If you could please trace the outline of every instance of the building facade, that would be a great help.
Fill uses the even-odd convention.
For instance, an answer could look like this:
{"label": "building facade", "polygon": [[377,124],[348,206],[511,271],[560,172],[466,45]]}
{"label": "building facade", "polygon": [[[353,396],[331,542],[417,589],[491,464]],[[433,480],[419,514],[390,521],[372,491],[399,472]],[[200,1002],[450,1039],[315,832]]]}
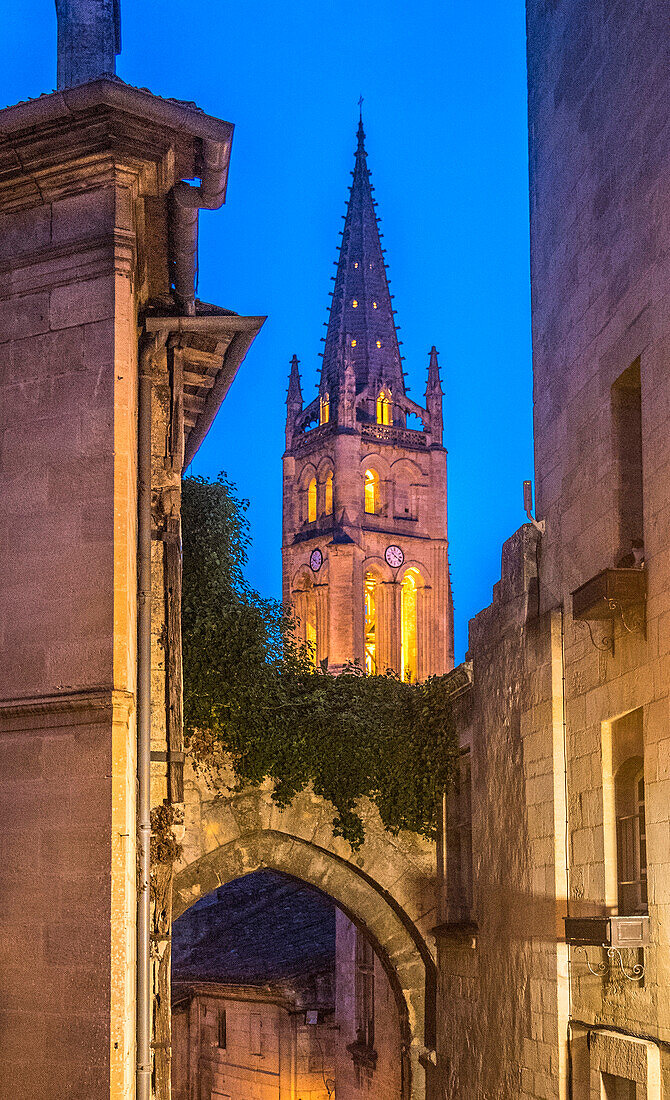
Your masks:
{"label": "building facade", "polygon": [[307,1012],[280,991],[215,983],[207,983],[177,990],[173,1003],[172,1030],[172,1100],[283,1100],[286,1096],[304,1100],[335,1100],[334,1049],[337,1032],[332,1019],[319,1019],[318,1010]]}
{"label": "building facade", "polygon": [[535,460],[538,523],[525,525],[506,543],[492,604],[471,622],[469,655],[474,681],[458,702],[471,789],[471,864],[460,846],[466,805],[452,804],[445,845],[453,866],[444,888],[444,920],[439,929],[438,1066],[447,1096],[457,1099],[658,1100],[670,1096],[670,522],[670,377],[668,373],[670,269],[666,240],[670,215],[669,96],[670,12],[655,0],[609,3],[586,0],[527,0]]}
{"label": "building facade", "polygon": [[336,1095],[339,1100],[369,1100],[373,1097],[387,1097],[391,1100],[406,1095],[407,1053],[401,1034],[397,999],[380,960],[365,932],[357,926],[339,909],[336,914],[335,993],[335,1020],[338,1031],[334,1052]]}
{"label": "building facade", "polygon": [[81,0],[57,5],[59,28],[58,90],[0,111],[0,343],[3,365],[0,374],[0,634],[3,656],[0,678],[2,941],[0,1051],[2,1100],[144,1098],[169,1067],[169,1008],[166,1035],[158,1015],[151,1035],[152,994],[169,981],[169,911],[149,910],[149,804],[182,804],[179,504],[182,467],[202,441],[261,322],[195,302],[193,273],[199,205],[219,206],[224,200],[232,126],[189,105],[133,88],[113,75],[119,5]]}
{"label": "building facade", "polygon": [[360,121],[352,184],[344,226],[326,336],[318,397],[304,408],[297,359],[293,358],[287,399],[286,448],[283,463],[283,595],[298,617],[300,637],[311,646],[316,660],[339,672],[351,660],[370,673],[393,669],[404,679],[416,680],[447,671],[453,662],[453,630],[447,535],[446,453],[442,440],[442,391],[436,348],[430,352],[425,408],[408,398],[369,170]]}

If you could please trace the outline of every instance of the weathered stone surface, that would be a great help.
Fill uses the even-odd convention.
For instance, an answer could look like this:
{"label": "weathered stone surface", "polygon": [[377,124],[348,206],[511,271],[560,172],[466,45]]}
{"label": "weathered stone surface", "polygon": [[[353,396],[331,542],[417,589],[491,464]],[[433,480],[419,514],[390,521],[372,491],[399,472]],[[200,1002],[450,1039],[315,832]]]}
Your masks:
{"label": "weathered stone surface", "polygon": [[[474,687],[463,740],[471,755],[474,894],[471,916],[478,928],[468,941],[440,936],[439,1067],[452,1096],[557,1100],[567,1095],[570,1074],[574,1097],[604,1095],[603,1073],[622,1078],[657,1100],[670,1088],[670,1063],[661,1041],[669,1034],[668,971],[668,793],[657,769],[667,757],[668,679],[663,660],[670,579],[668,508],[668,309],[670,278],[665,237],[670,214],[667,99],[670,13],[652,0],[618,3],[527,0],[528,33],[535,454],[538,515],[547,525],[535,553],[529,527],[507,542],[492,604],[470,624]],[[590,974],[583,955],[565,945],[561,918],[616,913],[619,905],[615,813],[616,768],[612,763],[616,720],[641,708],[647,835],[650,943],[644,950],[645,982],[630,982],[613,966],[605,980]],[[644,548],[640,547],[648,582],[645,628],[625,614],[613,623],[574,621],[570,594],[621,556],[621,508],[631,505],[621,487],[613,384],[639,360]],[[590,947],[589,960],[595,968],[604,954]],[[624,951],[622,962],[630,968],[638,956]],[[631,433],[622,456],[639,446]],[[606,1037],[608,1024],[618,1032],[616,1042]],[[567,1049],[571,1017],[575,1039]]]}

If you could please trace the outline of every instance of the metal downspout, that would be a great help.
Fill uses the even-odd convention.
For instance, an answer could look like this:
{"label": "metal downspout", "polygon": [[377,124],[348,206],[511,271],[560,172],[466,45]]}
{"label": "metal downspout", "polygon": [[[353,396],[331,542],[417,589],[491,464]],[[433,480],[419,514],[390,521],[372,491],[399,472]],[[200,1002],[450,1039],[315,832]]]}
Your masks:
{"label": "metal downspout", "polygon": [[203,209],[219,209],[225,200],[230,149],[230,144],[203,138],[202,145],[202,165],[200,186],[193,186],[183,180],[175,184],[170,194],[169,219],[170,247],[174,292],[182,312],[192,317],[195,313],[195,284],[197,265],[198,235],[198,210]]}
{"label": "metal downspout", "polygon": [[136,1063],[136,1100],[151,1100],[151,1010],[150,905],[150,849],[151,827],[150,817],[151,747],[151,396],[152,386],[151,369],[155,340],[142,346],[139,361],[138,423],[138,545],[137,672],[137,833],[138,855],[137,911]]}

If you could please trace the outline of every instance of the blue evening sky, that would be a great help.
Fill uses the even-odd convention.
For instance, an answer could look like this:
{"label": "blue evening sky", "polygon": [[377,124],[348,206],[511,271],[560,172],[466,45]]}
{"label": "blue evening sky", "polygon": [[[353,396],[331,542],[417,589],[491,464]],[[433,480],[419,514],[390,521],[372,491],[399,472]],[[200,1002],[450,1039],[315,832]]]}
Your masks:
{"label": "blue evening sky", "polygon": [[[121,78],[162,95],[187,99],[236,125],[227,202],[221,212],[201,214],[199,296],[238,312],[269,316],[191,470],[211,477],[223,468],[249,501],[253,544],[247,576],[264,595],[281,595],[281,466],[289,360],[295,351],[300,359],[306,401],[314,395],[339,231],[352,169],[359,95],[363,94],[366,140],[412,397],[422,403],[430,345],[439,349],[445,393],[445,440],[449,453],[449,533],[456,622],[457,660],[465,653],[468,618],[488,603],[499,572],[501,542],[522,523],[522,480],[532,475],[525,45],[524,0],[414,0],[363,0],[358,4],[305,0],[248,0],[238,4],[201,0],[122,0],[122,52],[117,69]],[[0,96],[3,105],[51,90],[55,82],[55,13],[53,0],[23,0],[5,11]]]}

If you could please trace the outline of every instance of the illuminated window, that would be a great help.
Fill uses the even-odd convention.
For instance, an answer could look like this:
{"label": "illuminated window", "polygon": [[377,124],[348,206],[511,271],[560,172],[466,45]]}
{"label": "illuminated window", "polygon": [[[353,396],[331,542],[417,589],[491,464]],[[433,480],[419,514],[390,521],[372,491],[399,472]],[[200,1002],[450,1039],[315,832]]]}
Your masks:
{"label": "illuminated window", "polygon": [[376,346],[379,348],[381,348],[381,341],[379,340],[376,341]]}
{"label": "illuminated window", "polygon": [[325,505],[324,510],[326,515],[332,515],[333,509],[333,474],[332,472],[328,474],[325,485]]}
{"label": "illuminated window", "polygon": [[357,308],[358,306],[358,301],[355,299],[353,299],[352,304],[354,308]]}
{"label": "illuminated window", "polygon": [[351,343],[351,347],[355,347],[357,343],[356,339],[352,339]]}
{"label": "illuminated window", "polygon": [[[377,399],[377,423],[381,425],[392,425],[393,421],[391,397],[390,391],[381,390]],[[378,346],[381,346],[381,342],[378,340]]]}
{"label": "illuminated window", "polygon": [[320,396],[320,423],[321,425],[329,423],[329,394],[326,393]]}
{"label": "illuminated window", "polygon": [[316,478],[312,478],[309,483],[307,492],[308,504],[308,522],[314,522],[317,517],[317,485]]}
{"label": "illuminated window", "polygon": [[375,675],[377,670],[376,660],[376,580],[372,574],[366,572],[365,579],[364,610],[365,614],[365,636],[364,640],[365,658],[365,670],[368,675]]}
{"label": "illuminated window", "polygon": [[375,309],[379,308],[377,306],[377,304],[374,300],[373,303],[373,308]]}
{"label": "illuminated window", "polygon": [[354,268],[358,268],[359,265],[357,260],[355,263],[354,261]]}
{"label": "illuminated window", "polygon": [[305,639],[310,651],[310,657],[313,663],[316,664],[317,638],[316,617],[316,610],[314,597],[312,596],[307,605],[307,609],[305,621]]}
{"label": "illuminated window", "polygon": [[407,570],[401,585],[401,680],[413,683],[417,678],[417,594],[420,578],[419,573],[415,570]]}
{"label": "illuminated window", "polygon": [[365,512],[369,514],[376,514],[378,509],[379,493],[379,477],[376,471],[369,469],[365,471],[365,487],[364,491],[365,503]]}

